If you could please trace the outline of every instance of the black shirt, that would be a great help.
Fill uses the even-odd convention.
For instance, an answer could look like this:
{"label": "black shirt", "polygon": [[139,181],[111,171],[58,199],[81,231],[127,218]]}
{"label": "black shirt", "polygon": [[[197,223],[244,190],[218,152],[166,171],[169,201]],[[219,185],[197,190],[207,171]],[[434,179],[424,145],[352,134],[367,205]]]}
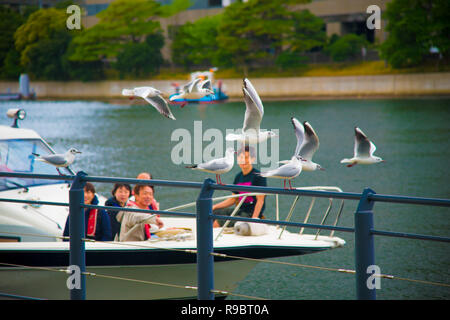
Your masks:
{"label": "black shirt", "polygon": [[[267,182],[265,177],[262,177],[258,174],[261,172],[254,168],[246,175],[241,172],[237,174],[234,180],[233,184],[240,185],[265,186],[267,186]],[[252,196],[248,196],[244,202],[241,207],[241,210],[253,214],[256,203],[256,197]],[[265,201],[260,212],[260,217],[264,211],[265,207]],[[247,193],[245,192],[233,192],[236,193]],[[242,200],[240,197],[238,201]]]}

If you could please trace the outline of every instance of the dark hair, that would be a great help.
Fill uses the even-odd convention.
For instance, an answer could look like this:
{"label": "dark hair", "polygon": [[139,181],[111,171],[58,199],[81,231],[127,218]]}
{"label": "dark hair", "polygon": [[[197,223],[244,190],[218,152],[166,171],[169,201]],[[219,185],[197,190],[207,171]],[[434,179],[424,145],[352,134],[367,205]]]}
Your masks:
{"label": "dark hair", "polygon": [[94,195],[96,191],[94,185],[92,183],[88,182],[86,182],[84,189],[84,190],[88,192],[92,192]]}
{"label": "dark hair", "polygon": [[114,197],[116,192],[119,188],[125,187],[129,192],[131,196],[131,194],[132,190],[130,185],[129,184],[117,183],[115,183],[113,188],[112,192],[111,192]]}
{"label": "dark hair", "polygon": [[140,191],[142,188],[147,186],[151,188],[154,194],[155,191],[153,186],[151,185],[141,184],[137,184],[133,189],[133,191],[135,195],[140,193]]}
{"label": "dark hair", "polygon": [[250,145],[242,145],[242,146],[239,150],[237,154],[239,155],[240,154],[245,152],[249,152],[250,156],[250,157],[255,158],[256,154],[255,156],[255,150],[254,148],[249,146]]}

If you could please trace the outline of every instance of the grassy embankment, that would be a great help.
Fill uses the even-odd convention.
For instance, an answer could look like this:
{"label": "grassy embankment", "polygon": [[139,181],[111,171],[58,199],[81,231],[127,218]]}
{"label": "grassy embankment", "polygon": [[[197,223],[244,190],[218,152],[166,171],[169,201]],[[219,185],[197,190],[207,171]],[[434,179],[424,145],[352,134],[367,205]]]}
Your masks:
{"label": "grassy embankment", "polygon": [[[394,69],[386,65],[384,61],[369,61],[371,62],[340,63],[309,65],[303,67],[286,70],[280,70],[276,68],[267,68],[249,71],[247,77],[252,78],[265,78],[288,77],[313,77],[336,76],[380,75],[387,74],[397,74],[418,73],[450,71],[450,66],[425,65],[412,68],[398,69]],[[187,79],[189,72],[182,70],[162,69],[158,75],[151,78],[157,80]],[[216,79],[239,78],[243,77],[242,72],[234,69],[219,69],[215,74]]]}

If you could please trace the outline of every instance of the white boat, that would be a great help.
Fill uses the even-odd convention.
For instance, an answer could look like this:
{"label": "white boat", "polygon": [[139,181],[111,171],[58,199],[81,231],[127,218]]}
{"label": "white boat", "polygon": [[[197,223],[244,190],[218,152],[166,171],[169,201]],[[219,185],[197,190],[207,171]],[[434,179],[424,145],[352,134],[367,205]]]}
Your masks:
{"label": "white boat", "polygon": [[[86,265],[88,274],[86,278],[87,299],[178,299],[193,298],[197,297],[196,244],[196,220],[192,218],[162,217],[166,228],[158,236],[142,242],[86,242]],[[68,207],[17,203],[0,201],[0,296],[23,296],[46,299],[68,299],[70,295],[67,285],[69,260],[69,243],[60,241],[68,214]],[[226,223],[223,228],[214,228],[214,253],[218,254],[214,259],[215,289],[221,291],[216,297],[233,292],[239,281],[243,280],[261,259],[307,254],[340,247],[346,244],[344,240],[333,235],[305,234],[302,229],[298,232],[291,232],[280,226],[269,225],[258,235],[245,235],[237,228],[228,228]],[[48,154],[54,152],[46,142],[35,132],[31,130],[0,126],[0,171],[42,174],[57,174],[52,166],[33,160],[32,153]],[[68,203],[70,181],[0,177],[0,198]],[[167,209],[173,211],[195,207],[195,201],[185,205]],[[312,187],[306,189],[341,191],[335,187]],[[298,197],[296,197],[286,220],[291,219]],[[276,219],[279,220],[278,195],[266,195],[276,197]],[[308,221],[315,197],[311,203],[304,222]],[[242,196],[240,205],[251,192],[244,195],[231,195],[226,197]],[[321,223],[329,215],[330,204]],[[106,198],[99,196],[101,205]],[[227,197],[214,198],[218,202]],[[341,207],[334,224],[338,222]],[[73,175],[69,168],[65,174]]]}

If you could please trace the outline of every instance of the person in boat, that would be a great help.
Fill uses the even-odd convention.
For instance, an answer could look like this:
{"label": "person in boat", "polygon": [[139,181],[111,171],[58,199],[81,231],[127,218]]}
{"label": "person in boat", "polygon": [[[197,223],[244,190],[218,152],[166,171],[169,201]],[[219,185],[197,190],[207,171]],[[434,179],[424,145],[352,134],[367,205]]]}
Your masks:
{"label": "person in boat", "polygon": [[[153,179],[151,174],[147,172],[142,172],[137,175],[136,179],[140,179],[147,180]],[[152,210],[159,210],[159,204],[156,200],[154,197],[151,204],[154,209]],[[132,195],[130,199],[132,201],[134,201],[135,197],[134,196],[134,191],[132,191]]]}
{"label": "person in boat", "polygon": [[[256,186],[267,186],[267,180],[259,175],[260,171],[253,167],[256,157],[255,149],[247,145],[241,148],[238,152],[237,161],[242,171],[236,175],[233,184],[239,185]],[[236,216],[240,216],[250,218],[264,218],[263,214],[265,207],[265,195],[259,195],[257,196],[248,196],[236,214]],[[233,198],[229,198],[217,204],[213,205],[213,213],[219,215],[230,215],[234,210],[234,206],[240,202],[241,197],[235,197]],[[223,220],[215,220],[213,224],[214,227],[220,227],[227,221]],[[231,227],[234,226],[235,221],[232,221],[227,225]],[[235,194],[245,193],[247,192],[232,192]]]}
{"label": "person in boat", "polygon": [[[116,183],[113,188],[111,194],[112,192],[112,196],[105,202],[105,206],[108,206],[121,208],[126,206],[132,192],[131,186],[128,184],[120,183]],[[116,217],[119,211],[120,210],[114,210],[110,209],[112,210],[107,210],[110,220],[112,232],[112,238],[113,240],[120,230],[120,224],[117,220]]]}
{"label": "person in boat", "polygon": [[[115,240],[120,241],[141,241],[150,239],[153,232],[155,232],[164,226],[163,221],[156,215],[151,215],[147,213],[143,213],[124,211],[120,211],[116,217],[117,221],[121,224],[120,231]],[[135,201],[128,200],[127,207],[149,210],[155,210],[152,205],[152,202],[154,198],[154,190],[153,186],[143,185],[138,184],[134,188]]]}
{"label": "person in boat", "polygon": [[[84,210],[85,214],[85,238],[92,239],[98,241],[110,241],[112,240],[110,219],[106,211],[102,209],[95,209],[87,208]],[[84,189],[84,203],[92,205],[98,205],[99,201],[96,195],[96,191],[94,186],[91,182],[86,182]],[[65,236],[69,236],[69,223],[70,217],[68,216],[63,234]]]}

